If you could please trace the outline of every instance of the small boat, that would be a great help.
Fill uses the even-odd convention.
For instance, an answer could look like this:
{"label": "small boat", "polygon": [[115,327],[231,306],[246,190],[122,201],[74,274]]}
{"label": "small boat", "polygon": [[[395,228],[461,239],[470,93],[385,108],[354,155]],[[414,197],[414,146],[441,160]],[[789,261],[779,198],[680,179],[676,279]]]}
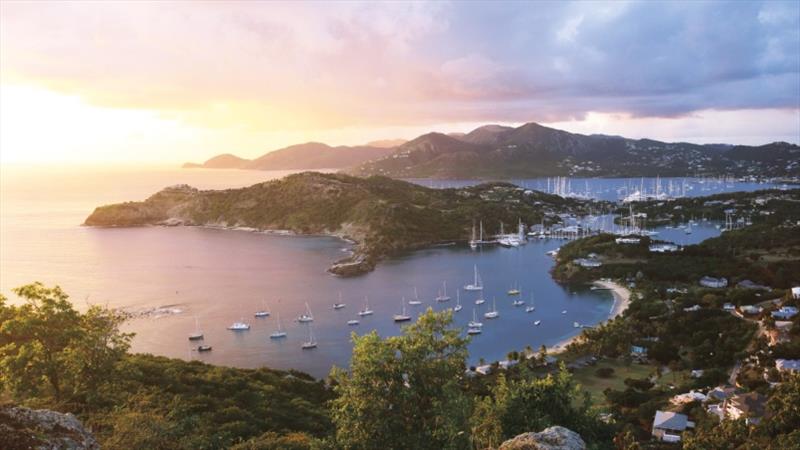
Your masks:
{"label": "small boat", "polygon": [[565,314],[567,313],[567,310],[561,310],[563,311],[560,313]]}
{"label": "small boat", "polygon": [[309,323],[308,329],[309,327],[309,339],[300,346],[304,350],[313,349],[317,347],[317,343],[314,338],[313,331],[310,324]]}
{"label": "small boat", "polygon": [[481,305],[481,304],[485,303],[485,299],[481,296],[477,299],[476,299],[474,303],[477,305]]}
{"label": "small boat", "polygon": [[467,333],[469,335],[475,335],[483,333],[481,328],[468,328]]}
{"label": "small boat", "polygon": [[494,319],[499,317],[499,313],[496,309],[496,301],[494,297],[493,299],[493,306],[492,310],[485,313],[484,317],[488,319]]}
{"label": "small boat", "polygon": [[200,352],[207,352],[212,350],[212,346],[208,345],[201,345],[197,347],[197,351]]}
{"label": "small boat", "polygon": [[539,326],[541,324],[541,320],[536,320],[534,323],[535,326]]}
{"label": "small boat", "polygon": [[507,295],[512,296],[516,296],[521,294],[521,291],[518,286],[515,286],[513,287],[507,291]]}
{"label": "small boat", "polygon": [[516,300],[512,302],[513,307],[514,306],[521,306],[525,305],[525,301],[521,300]]}
{"label": "small boat", "polygon": [[414,291],[414,299],[408,302],[409,305],[416,306],[421,304],[422,303],[419,299],[417,289],[415,286]]}
{"label": "small boat", "polygon": [[473,283],[464,286],[464,290],[471,291],[479,291],[483,290],[483,286],[478,272],[477,265],[474,265],[474,278]]}
{"label": "small boat", "polygon": [[477,313],[475,308],[473,308],[473,320],[468,323],[468,327],[471,328],[480,328],[484,325],[482,323],[477,321]]}
{"label": "small boat", "polygon": [[533,306],[529,306],[525,308],[525,312],[527,313],[530,313],[535,311],[535,307]]}
{"label": "small boat", "polygon": [[257,318],[262,318],[269,317],[271,313],[270,312],[265,306],[265,302],[262,301],[262,309],[255,312],[254,315]]}
{"label": "small boat", "polygon": [[306,301],[305,305],[306,307],[306,311],[305,313],[300,315],[297,320],[298,322],[303,323],[311,322],[314,320],[308,304]]}
{"label": "small boat", "polygon": [[460,303],[460,291],[457,291],[457,303],[455,307],[453,309],[454,312],[459,312],[461,309],[462,311],[462,306]]}
{"label": "small boat", "polygon": [[434,299],[438,302],[446,302],[452,299],[451,298],[451,297],[447,295],[446,286],[446,282],[447,281],[443,282],[443,291],[440,291],[439,295]]}
{"label": "small boat", "polygon": [[348,326],[356,326],[360,324],[359,320],[353,319],[352,320],[348,320],[347,323]]}
{"label": "small boat", "polygon": [[405,299],[403,296],[402,303],[402,310],[401,314],[395,314],[393,317],[394,322],[403,322],[410,321],[411,317],[410,316],[406,314],[405,307]]}
{"label": "small boat", "polygon": [[250,325],[244,322],[242,317],[240,322],[235,322],[227,328],[228,330],[237,331],[245,331],[250,329]]}
{"label": "small boat", "polygon": [[277,330],[270,335],[270,339],[277,339],[284,338],[288,335],[287,334],[286,332],[282,330],[281,322],[280,318],[280,314],[278,312],[277,317],[277,322],[278,326]]}
{"label": "small boat", "polygon": [[574,329],[575,328],[579,328],[582,326],[577,322],[573,322]]}
{"label": "small boat", "polygon": [[365,304],[364,308],[360,311],[359,310],[358,315],[362,317],[372,315],[374,312],[370,309],[369,308],[368,301],[368,297],[365,296]]}
{"label": "small boat", "polygon": [[196,316],[195,319],[195,331],[188,336],[189,341],[201,340],[205,337],[199,327],[199,322]]}
{"label": "small boat", "polygon": [[339,302],[333,304],[333,309],[336,310],[342,309],[346,306],[342,301],[342,295],[340,291],[339,293]]}

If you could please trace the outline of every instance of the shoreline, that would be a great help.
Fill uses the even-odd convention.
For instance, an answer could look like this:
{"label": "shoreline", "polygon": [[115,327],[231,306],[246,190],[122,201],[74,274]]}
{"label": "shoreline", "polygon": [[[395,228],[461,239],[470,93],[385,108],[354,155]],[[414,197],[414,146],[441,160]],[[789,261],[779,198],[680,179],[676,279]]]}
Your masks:
{"label": "shoreline", "polygon": [[[610,280],[595,280],[591,284],[602,289],[608,290],[612,293],[614,300],[607,319],[597,324],[602,324],[614,319],[619,316],[629,307],[631,299],[631,293],[629,289],[620,284]],[[576,341],[581,337],[580,333],[569,338],[563,339],[552,346],[547,348],[548,354],[556,354],[565,352],[568,346]]]}

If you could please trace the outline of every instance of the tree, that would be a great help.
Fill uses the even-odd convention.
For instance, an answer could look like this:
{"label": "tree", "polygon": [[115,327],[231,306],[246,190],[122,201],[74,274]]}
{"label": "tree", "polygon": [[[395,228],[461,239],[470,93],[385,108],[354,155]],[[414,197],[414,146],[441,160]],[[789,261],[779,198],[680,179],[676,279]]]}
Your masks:
{"label": "tree", "polygon": [[113,378],[115,365],[126,353],[132,335],[121,333],[118,328],[124,319],[119,313],[98,307],[92,307],[84,314],[79,314],[68,300],[68,296],[57,286],[49,288],[38,282],[13,289],[26,303],[19,306],[8,305],[6,298],[0,298],[0,384],[6,387],[16,398],[52,398],[53,402],[72,401],[96,395],[105,382]]}
{"label": "tree", "polygon": [[458,329],[450,328],[453,316],[451,312],[435,313],[430,309],[413,324],[405,327],[401,336],[382,339],[374,331],[361,337],[353,335],[354,346],[350,373],[340,369],[333,369],[331,376],[338,398],[332,401],[332,417],[337,427],[336,440],[340,447],[352,449],[384,448],[391,449],[401,448],[432,449],[463,448],[468,446],[467,421],[472,404],[459,385],[465,366],[467,340],[462,337]]}

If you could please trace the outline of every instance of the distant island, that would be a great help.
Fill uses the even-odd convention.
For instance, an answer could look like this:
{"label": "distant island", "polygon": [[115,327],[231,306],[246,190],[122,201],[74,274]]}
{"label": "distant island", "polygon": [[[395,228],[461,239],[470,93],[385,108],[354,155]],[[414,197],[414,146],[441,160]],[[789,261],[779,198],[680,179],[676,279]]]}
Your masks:
{"label": "distant island", "polygon": [[291,170],[304,169],[308,170],[323,169],[341,169],[356,166],[371,160],[379,159],[391,154],[395,145],[400,141],[378,141],[362,146],[342,146],[334,147],[321,143],[312,142],[295,145],[269,152],[258,158],[251,160],[241,158],[232,154],[223,154],[215,156],[201,164],[191,163],[185,163],[182,168],[233,169],[266,170]]}
{"label": "distant island", "polygon": [[516,128],[497,125],[486,125],[467,133],[429,133],[407,142],[398,140],[376,141],[364,146],[348,147],[332,147],[319,143],[305,143],[270,152],[254,160],[246,160],[230,154],[219,155],[201,164],[186,163],[183,167],[224,168],[271,170],[302,169],[341,169],[346,173],[363,176],[382,175],[394,178],[485,179],[506,179],[548,176],[605,177],[672,176],[749,176],[759,178],[800,178],[800,146],[782,141],[758,146],[719,144],[668,143],[649,139],[630,139],[619,136],[576,134],[531,122]]}
{"label": "distant island", "polygon": [[465,242],[470,238],[473,225],[482,220],[487,234],[498,232],[502,221],[510,232],[515,231],[519,220],[527,224],[560,222],[559,213],[587,213],[593,202],[583,202],[520,188],[509,183],[489,183],[461,189],[433,189],[385,177],[360,178],[347,175],[306,172],[240,189],[201,191],[185,185],[166,188],[142,202],[129,202],[99,207],[84,221],[86,226],[121,227],[156,225],[177,226],[181,225],[204,226],[287,233],[331,235],[353,240],[356,244],[352,256],[333,264],[329,272],[344,276],[355,275],[371,271],[377,262],[387,255],[444,243]]}

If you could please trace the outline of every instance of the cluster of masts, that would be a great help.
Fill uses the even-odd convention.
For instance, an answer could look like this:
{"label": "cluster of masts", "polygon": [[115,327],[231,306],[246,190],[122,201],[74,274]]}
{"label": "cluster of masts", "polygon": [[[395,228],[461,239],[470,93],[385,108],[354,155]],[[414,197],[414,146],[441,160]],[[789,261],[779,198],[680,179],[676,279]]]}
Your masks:
{"label": "cluster of masts", "polygon": [[479,222],[479,227],[477,230],[474,222],[473,222],[471,238],[468,243],[471,249],[475,250],[479,247],[485,245],[493,245],[497,244],[507,247],[518,247],[526,243],[526,227],[519,218],[516,233],[505,233],[504,228],[504,223],[500,221],[500,229],[499,233],[489,238],[485,238],[484,229],[482,221]]}
{"label": "cluster of masts", "polygon": [[[317,348],[317,342],[314,336],[312,325],[314,317],[307,302],[305,302],[305,311],[296,318],[296,322],[306,324],[308,331],[308,339],[301,344],[301,348],[305,350]],[[469,292],[477,292],[478,296],[473,302],[477,306],[487,303],[483,296],[484,286],[476,264],[473,271],[473,280],[463,286],[463,290]],[[405,297],[401,297],[401,312],[392,316],[394,323],[408,322],[412,320],[412,316],[406,313],[406,305],[417,306],[423,303],[414,287],[414,298],[407,302]],[[517,284],[509,288],[507,295],[515,298],[512,304],[516,307],[525,306],[525,313],[534,313],[535,309],[532,293],[528,302],[519,299],[522,294],[521,287]],[[467,334],[472,335],[481,334],[483,324],[478,321],[477,309],[473,307],[473,319],[468,324]],[[269,336],[271,340],[279,340],[287,337],[287,332],[283,329],[280,314],[277,312],[277,329]],[[251,325],[243,318],[233,323],[226,329],[236,332],[250,331]],[[438,303],[450,302],[453,298],[447,294],[447,282],[443,282],[434,300]],[[373,316],[374,312],[369,305],[369,299],[365,295],[363,307],[356,313],[358,317]],[[204,334],[200,329],[198,321],[195,317],[195,331],[188,336],[189,341],[200,341],[204,340]],[[493,296],[491,309],[484,313],[484,319],[496,319],[501,316],[496,307],[496,300]],[[265,306],[254,312],[254,317],[258,319],[270,317],[272,312]],[[456,290],[456,305],[448,310],[456,313],[462,310],[463,306],[460,299],[460,290]],[[342,294],[339,292],[339,300],[332,305],[332,309],[336,311],[346,308],[346,304],[342,300]],[[200,352],[212,351],[211,345],[202,344],[195,349]],[[356,326],[360,324],[358,318],[347,320],[347,326]],[[538,326],[542,321],[538,320],[533,323]]]}

